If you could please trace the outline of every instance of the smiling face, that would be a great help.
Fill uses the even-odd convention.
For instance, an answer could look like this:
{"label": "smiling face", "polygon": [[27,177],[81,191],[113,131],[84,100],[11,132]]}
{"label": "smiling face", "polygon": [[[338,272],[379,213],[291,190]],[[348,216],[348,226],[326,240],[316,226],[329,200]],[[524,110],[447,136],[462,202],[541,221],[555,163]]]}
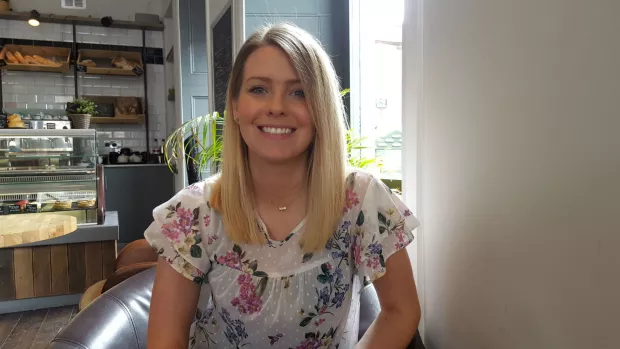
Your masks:
{"label": "smiling face", "polygon": [[289,58],[285,52],[278,47],[268,45],[256,49],[247,59],[245,63],[242,83],[238,98],[233,104],[234,116],[239,126],[242,137],[247,145],[249,156],[272,163],[283,163],[299,159],[306,154],[313,139],[314,131],[311,115],[299,77]]}

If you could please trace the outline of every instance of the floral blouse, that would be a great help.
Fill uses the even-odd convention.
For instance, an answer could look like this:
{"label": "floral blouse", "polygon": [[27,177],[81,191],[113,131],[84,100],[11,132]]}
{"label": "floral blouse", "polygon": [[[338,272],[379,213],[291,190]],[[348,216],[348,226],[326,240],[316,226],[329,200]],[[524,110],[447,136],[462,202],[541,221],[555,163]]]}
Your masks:
{"label": "floral blouse", "polygon": [[267,238],[267,245],[237,245],[228,238],[219,215],[211,209],[208,200],[212,179],[194,184],[177,193],[172,199],[154,210],[154,221],[145,233],[146,239],[173,268],[186,277],[202,285],[198,306],[191,329],[189,343],[189,348],[293,348],[297,349],[338,348],[352,348],[358,341],[359,297],[361,289],[385,273],[385,262],[394,252],[407,246],[413,239],[412,231],[420,224],[398,197],[379,180],[366,173],[356,172],[347,176],[346,202],[341,223],[323,251],[303,254],[298,243],[305,226],[303,221],[283,242],[269,239],[264,223],[258,218],[258,223]]}

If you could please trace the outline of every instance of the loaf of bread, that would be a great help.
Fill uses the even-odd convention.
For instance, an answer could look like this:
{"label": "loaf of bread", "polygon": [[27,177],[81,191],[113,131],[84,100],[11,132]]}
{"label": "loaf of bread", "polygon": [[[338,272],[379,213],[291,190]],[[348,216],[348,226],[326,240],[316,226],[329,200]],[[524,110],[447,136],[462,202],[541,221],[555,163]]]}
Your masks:
{"label": "loaf of bread", "polygon": [[39,64],[35,58],[32,56],[28,55],[24,57],[24,58],[28,64]]}
{"label": "loaf of bread", "polygon": [[19,51],[17,51],[13,53],[16,59],[17,59],[20,64],[26,64],[27,62],[25,58],[23,57]]}
{"label": "loaf of bread", "polygon": [[6,54],[6,60],[10,63],[14,64],[18,64],[19,62],[15,56],[9,51],[7,51]]}

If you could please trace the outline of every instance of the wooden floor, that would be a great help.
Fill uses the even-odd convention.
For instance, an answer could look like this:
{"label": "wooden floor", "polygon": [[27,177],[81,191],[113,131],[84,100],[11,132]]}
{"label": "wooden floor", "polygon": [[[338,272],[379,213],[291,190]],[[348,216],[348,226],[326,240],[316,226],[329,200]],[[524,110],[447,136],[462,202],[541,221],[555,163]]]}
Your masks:
{"label": "wooden floor", "polygon": [[45,349],[54,336],[62,330],[77,313],[77,306],[62,307],[45,309],[16,313],[4,314],[0,315],[0,349]]}

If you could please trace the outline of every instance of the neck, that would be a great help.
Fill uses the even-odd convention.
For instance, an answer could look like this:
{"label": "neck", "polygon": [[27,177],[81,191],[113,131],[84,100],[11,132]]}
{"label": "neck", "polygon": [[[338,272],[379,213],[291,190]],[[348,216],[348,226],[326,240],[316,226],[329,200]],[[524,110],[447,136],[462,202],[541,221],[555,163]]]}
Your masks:
{"label": "neck", "polygon": [[252,176],[252,180],[255,198],[260,201],[266,201],[281,204],[285,204],[293,198],[297,196],[305,196],[308,166],[306,156],[304,154],[298,158],[286,163],[276,164],[266,162],[249,155],[249,165]]}

